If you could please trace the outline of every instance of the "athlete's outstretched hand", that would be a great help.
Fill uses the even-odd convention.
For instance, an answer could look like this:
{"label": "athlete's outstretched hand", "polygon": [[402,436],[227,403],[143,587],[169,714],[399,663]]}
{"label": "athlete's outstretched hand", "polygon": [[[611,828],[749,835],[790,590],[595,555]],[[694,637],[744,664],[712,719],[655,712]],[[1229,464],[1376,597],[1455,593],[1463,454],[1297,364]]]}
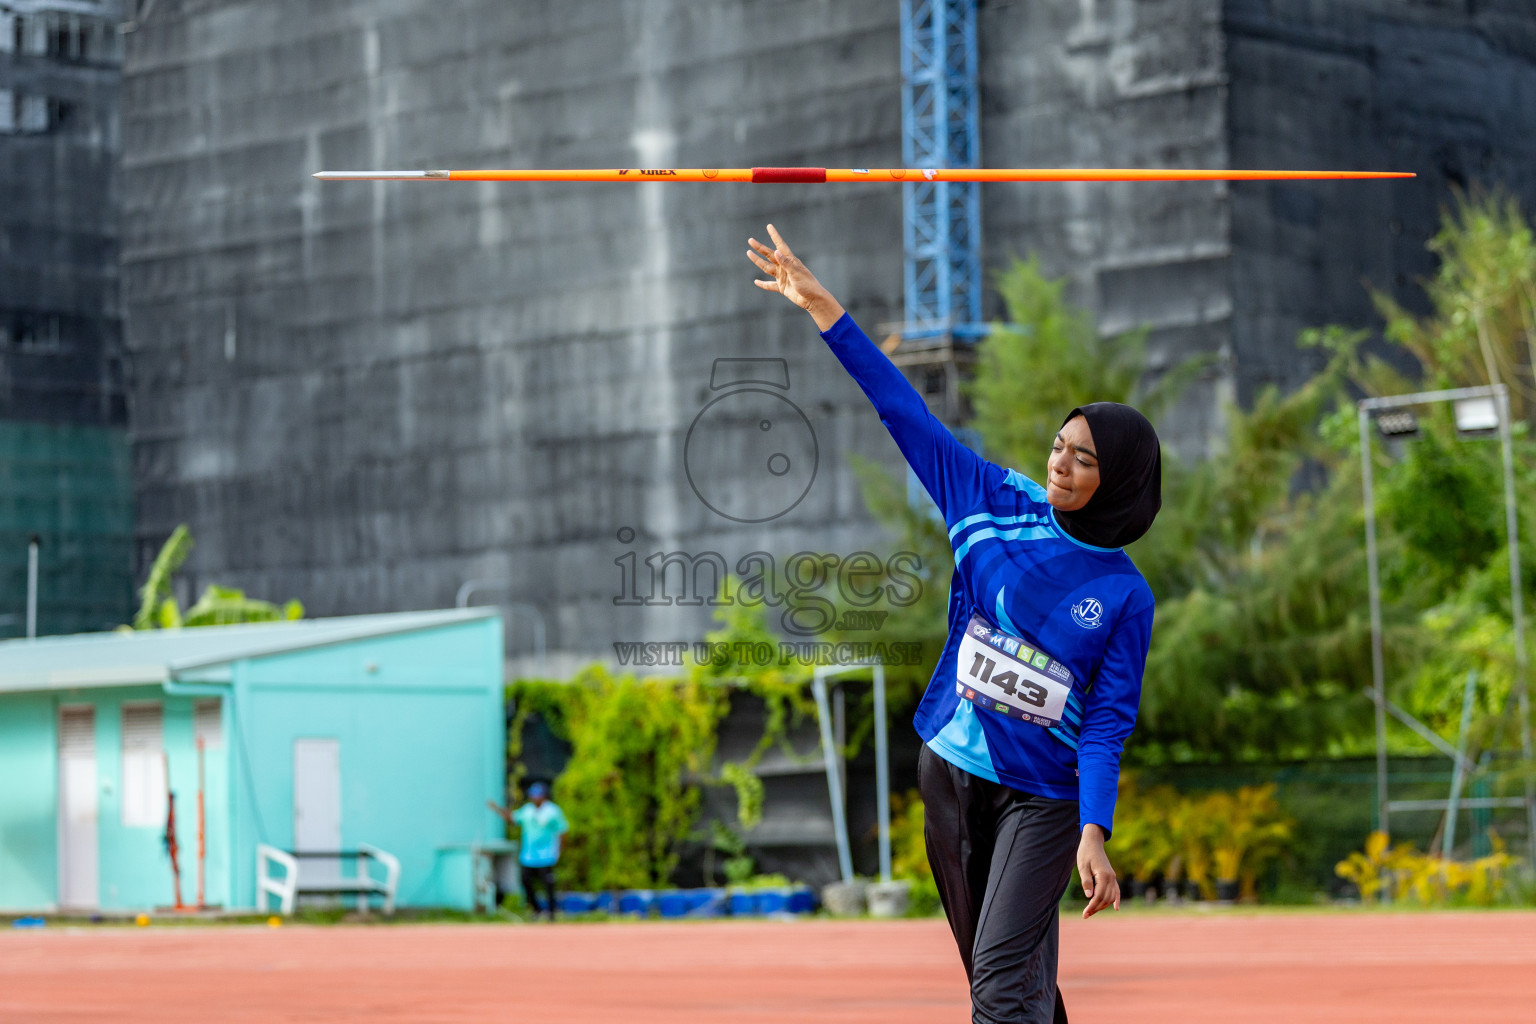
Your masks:
{"label": "athlete's outstretched hand", "polygon": [[843,308],[789,248],[773,225],[769,224],[767,230],[776,248],[770,248],[754,238],[747,240],[751,249],[747,254],[756,266],[773,280],[755,280],[754,285],[765,290],[777,292],[811,314],[820,330],[826,331],[844,314]]}
{"label": "athlete's outstretched hand", "polygon": [[1090,823],[1083,827],[1077,858],[1077,864],[1085,896],[1089,898],[1089,903],[1083,913],[1084,920],[1112,904],[1117,911],[1120,907],[1120,891],[1119,884],[1104,847],[1104,832],[1100,826]]}

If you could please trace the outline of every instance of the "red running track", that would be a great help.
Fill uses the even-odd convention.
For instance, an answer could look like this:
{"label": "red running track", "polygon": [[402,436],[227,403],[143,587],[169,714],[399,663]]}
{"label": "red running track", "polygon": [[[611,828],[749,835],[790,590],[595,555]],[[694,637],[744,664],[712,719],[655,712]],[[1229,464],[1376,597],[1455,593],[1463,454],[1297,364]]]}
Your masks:
{"label": "red running track", "polygon": [[[0,1022],[314,1021],[743,1024],[862,1022],[929,1024],[970,1020],[963,976],[944,922],[725,922],[540,925],[407,925],[243,927],[61,927],[0,933]],[[1536,913],[1129,913],[1063,921],[1063,988],[1074,1024],[1160,1022],[1536,1022]]]}

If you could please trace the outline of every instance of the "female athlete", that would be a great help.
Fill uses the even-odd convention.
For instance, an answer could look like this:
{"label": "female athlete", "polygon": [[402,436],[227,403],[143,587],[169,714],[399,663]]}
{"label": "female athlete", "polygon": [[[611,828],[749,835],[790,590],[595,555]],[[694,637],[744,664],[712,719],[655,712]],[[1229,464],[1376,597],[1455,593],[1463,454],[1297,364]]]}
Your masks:
{"label": "female athlete", "polygon": [[1084,918],[1120,901],[1119,885],[1103,846],[1111,831],[1122,747],[1135,722],[1153,617],[1153,594],[1122,547],[1145,534],[1160,507],[1161,453],[1153,426],[1130,406],[1102,402],[1073,409],[1065,418],[1048,456],[1046,486],[984,460],[956,440],[930,413],[920,396],[769,225],[773,248],[749,238],[749,259],[770,278],[756,283],[809,311],[827,344],[870,399],[904,456],[943,513],[957,564],[949,593],[948,640],[914,720],[925,745],[918,764],[929,860],[970,981],[974,1024],[1066,1021],[1057,981],[1058,905],[1076,862],[1088,900]]}

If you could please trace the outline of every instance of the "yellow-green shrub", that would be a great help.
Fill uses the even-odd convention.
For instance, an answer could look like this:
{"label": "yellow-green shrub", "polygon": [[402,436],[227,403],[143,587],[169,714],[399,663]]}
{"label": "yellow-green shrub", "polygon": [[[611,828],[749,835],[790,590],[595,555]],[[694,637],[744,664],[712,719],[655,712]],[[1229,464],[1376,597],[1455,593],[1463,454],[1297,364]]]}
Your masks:
{"label": "yellow-green shrub", "polygon": [[1276,798],[1274,784],[1196,795],[1181,795],[1166,785],[1141,791],[1131,773],[1123,774],[1116,823],[1109,850],[1118,870],[1148,880],[1159,874],[1169,883],[1185,878],[1197,885],[1205,899],[1216,897],[1215,880],[1239,881],[1244,899],[1255,900],[1257,878],[1270,863],[1289,849],[1295,822],[1283,814]]}
{"label": "yellow-green shrub", "polygon": [[1109,850],[1118,871],[1147,881],[1160,874],[1171,880],[1177,880],[1182,866],[1182,849],[1173,823],[1181,798],[1171,787],[1163,786],[1143,791],[1137,786],[1134,776],[1127,774],[1122,777],[1116,824],[1111,838]]}
{"label": "yellow-green shrub", "polygon": [[1385,833],[1378,831],[1368,837],[1363,851],[1354,852],[1335,866],[1336,873],[1357,886],[1364,901],[1375,902],[1385,895],[1396,901],[1408,901],[1427,906],[1443,905],[1455,901],[1484,906],[1492,905],[1502,896],[1508,881],[1506,873],[1514,860],[1497,834],[1489,833],[1495,849],[1490,855],[1467,862],[1445,860],[1438,856],[1419,852],[1411,843],[1392,848]]}
{"label": "yellow-green shrub", "polygon": [[1256,899],[1256,878],[1268,864],[1285,852],[1293,833],[1295,822],[1284,815],[1275,796],[1276,786],[1272,784],[1242,787],[1234,792],[1215,792],[1205,798],[1200,810],[1210,822],[1211,847],[1217,881],[1240,881],[1243,899]]}

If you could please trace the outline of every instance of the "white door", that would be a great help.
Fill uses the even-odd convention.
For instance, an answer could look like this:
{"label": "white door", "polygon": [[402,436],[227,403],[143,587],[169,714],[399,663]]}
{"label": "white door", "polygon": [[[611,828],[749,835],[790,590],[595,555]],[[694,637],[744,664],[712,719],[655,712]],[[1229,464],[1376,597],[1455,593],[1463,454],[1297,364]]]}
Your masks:
{"label": "white door", "polygon": [[72,908],[94,908],[98,906],[97,777],[93,706],[60,708],[58,734],[59,756],[58,820],[59,824],[59,905]]}
{"label": "white door", "polygon": [[[294,850],[299,851],[339,851],[341,847],[341,793],[339,741],[335,739],[295,739],[294,744]],[[319,881],[337,878],[340,874],[339,860],[331,859],[304,859],[301,865],[302,876]]]}

